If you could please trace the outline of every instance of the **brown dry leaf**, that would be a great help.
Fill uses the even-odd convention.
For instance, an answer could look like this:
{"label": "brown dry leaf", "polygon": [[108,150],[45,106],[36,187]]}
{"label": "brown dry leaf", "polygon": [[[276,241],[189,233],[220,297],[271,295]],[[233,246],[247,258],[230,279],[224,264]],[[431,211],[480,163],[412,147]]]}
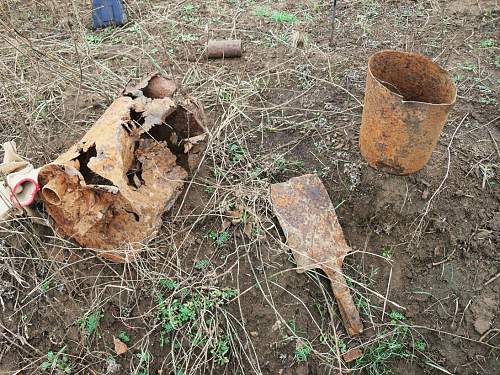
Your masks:
{"label": "brown dry leaf", "polygon": [[116,354],[119,355],[126,353],[128,350],[128,346],[120,340],[115,337],[113,338],[115,349]]}
{"label": "brown dry leaf", "polygon": [[243,213],[242,210],[238,209],[235,210],[227,211],[226,214],[230,219],[232,223],[233,224],[237,224],[241,222],[241,218]]}
{"label": "brown dry leaf", "polygon": [[231,221],[227,220],[228,219],[223,219],[221,227],[221,232],[223,232],[228,228],[231,226]]}
{"label": "brown dry leaf", "polygon": [[249,222],[248,221],[245,225],[244,230],[243,229],[244,234],[248,236],[250,238],[252,237],[253,223]]}

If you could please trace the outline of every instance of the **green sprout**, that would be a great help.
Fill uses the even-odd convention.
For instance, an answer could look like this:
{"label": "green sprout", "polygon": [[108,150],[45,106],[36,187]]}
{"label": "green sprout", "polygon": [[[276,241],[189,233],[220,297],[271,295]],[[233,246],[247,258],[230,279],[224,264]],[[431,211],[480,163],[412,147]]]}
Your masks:
{"label": "green sprout", "polygon": [[66,346],[65,346],[55,353],[50,350],[47,354],[47,360],[40,365],[40,369],[43,371],[51,371],[55,369],[59,370],[65,374],[71,374],[72,370],[70,365],[68,363],[69,360],[67,354],[65,354]]}
{"label": "green sprout", "polygon": [[417,340],[415,343],[415,348],[420,351],[422,352],[426,350],[426,344],[424,340]]}
{"label": "green sprout", "polygon": [[127,332],[123,331],[122,331],[118,334],[118,338],[124,343],[129,343],[130,341],[130,337]]}
{"label": "green sprout", "polygon": [[210,263],[211,262],[207,259],[201,259],[195,263],[194,268],[199,271],[200,271],[206,268]]}
{"label": "green sprout", "polygon": [[85,318],[78,321],[80,328],[83,329],[87,336],[90,336],[96,331],[100,321],[104,316],[101,310],[97,310],[97,311],[89,315]]}
{"label": "green sprout", "polygon": [[294,357],[295,359],[298,363],[305,362],[307,361],[309,356],[312,351],[312,346],[308,343],[306,343],[301,345],[296,348]]}
{"label": "green sprout", "polygon": [[163,287],[169,290],[175,290],[177,287],[177,282],[173,280],[164,278],[162,278],[159,280],[159,284]]}

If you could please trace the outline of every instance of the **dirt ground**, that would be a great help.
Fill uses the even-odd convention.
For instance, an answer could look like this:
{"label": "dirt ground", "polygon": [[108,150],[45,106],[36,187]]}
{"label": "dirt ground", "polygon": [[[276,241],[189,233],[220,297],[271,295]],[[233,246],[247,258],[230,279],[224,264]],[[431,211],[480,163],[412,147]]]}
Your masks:
{"label": "dirt ground", "polygon": [[[122,27],[92,31],[90,1],[12,1],[0,3],[1,52],[0,69],[0,141],[16,140],[20,152],[38,166],[49,162],[79,139],[131,79],[137,79],[155,70],[176,79],[187,93],[199,99],[207,114],[210,139],[203,164],[191,177],[177,205],[164,216],[163,227],[137,259],[128,264],[111,264],[55,233],[40,204],[35,207],[41,218],[35,221],[23,214],[0,224],[0,374],[294,374],[500,374],[500,208],[499,169],[500,120],[498,108],[500,73],[498,0],[402,1],[366,0],[338,1],[335,43],[330,47],[329,1],[282,1],[225,0],[195,1],[125,0],[129,21]],[[358,141],[368,56],[383,49],[407,50],[427,55],[450,72],[458,88],[458,97],[431,159],[424,169],[405,178],[372,170],[360,155]],[[298,274],[270,204],[269,185],[306,173],[317,173],[326,185],[352,253],[347,256],[343,267],[365,327],[363,334],[353,339],[346,334],[328,283],[321,271]],[[244,49],[243,58],[207,61],[202,55],[207,38],[242,38]],[[348,363],[346,353],[359,348],[364,355]],[[117,356],[114,339],[127,346],[127,352]]]}

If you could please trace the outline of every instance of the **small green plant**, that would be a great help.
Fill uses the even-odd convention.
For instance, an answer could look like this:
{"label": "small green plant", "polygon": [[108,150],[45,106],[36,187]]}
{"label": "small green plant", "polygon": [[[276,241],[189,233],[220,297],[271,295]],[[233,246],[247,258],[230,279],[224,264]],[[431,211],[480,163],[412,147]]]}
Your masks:
{"label": "small green plant", "polygon": [[[200,324],[210,331],[215,330],[216,320],[211,318],[215,311],[223,306],[236,297],[239,293],[234,289],[229,288],[225,289],[213,289],[193,292],[184,296],[181,292],[174,292],[173,299],[167,301],[161,294],[157,296],[158,307],[157,320],[161,326],[160,339],[160,346],[164,346],[166,343],[170,342],[169,338],[172,333],[175,337],[180,334],[183,335],[191,341],[190,345],[203,348],[209,343],[209,339],[204,330],[199,330]],[[229,360],[229,340],[224,336],[216,341],[210,341],[211,353],[216,364],[226,364]],[[175,341],[171,344],[175,349]]]}
{"label": "small green plant", "polygon": [[355,369],[365,368],[364,369],[368,375],[380,375],[391,374],[387,364],[389,360],[400,358],[410,358],[412,355],[407,349],[403,341],[398,337],[392,337],[392,338],[381,340],[375,345],[367,349],[361,358],[356,360]]}
{"label": "small green plant", "polygon": [[196,10],[196,8],[193,4],[189,3],[188,3],[183,6],[183,12],[187,14],[191,14],[195,12]]}
{"label": "small green plant", "polygon": [[464,80],[464,76],[458,73],[457,73],[453,74],[453,75],[452,79],[455,84],[457,84],[462,81]]}
{"label": "small green plant", "polygon": [[83,329],[87,336],[91,336],[96,331],[100,321],[104,316],[101,310],[97,310],[97,311],[78,321],[80,328]]}
{"label": "small green plant", "polygon": [[50,282],[51,281],[47,280],[43,282],[40,288],[42,292],[42,293],[46,293],[50,288]]}
{"label": "small green plant", "polygon": [[313,305],[313,306],[318,312],[322,320],[325,318],[326,314],[326,310],[321,303],[317,302],[316,301]]}
{"label": "small green plant", "polygon": [[415,348],[420,351],[422,352],[426,350],[426,344],[424,340],[417,340],[415,343]]}
{"label": "small green plant", "polygon": [[246,151],[239,145],[235,143],[229,145],[228,149],[228,153],[229,159],[231,162],[236,163],[242,160],[246,154]]}
{"label": "small green plant", "polygon": [[118,338],[124,343],[129,343],[130,341],[130,337],[127,332],[123,331],[122,331],[118,334]]}
{"label": "small green plant", "polygon": [[298,20],[296,16],[292,14],[285,11],[275,11],[271,14],[270,19],[273,21],[277,23],[283,23],[294,24],[298,22]]}
{"label": "small green plant", "polygon": [[230,234],[226,231],[219,233],[213,230],[209,230],[208,236],[214,243],[219,248],[224,246],[227,242],[230,237]]}
{"label": "small green plant", "polygon": [[43,371],[52,371],[56,369],[60,371],[65,374],[71,374],[72,370],[70,365],[68,363],[69,359],[66,353],[65,355],[66,346],[65,346],[55,353],[50,350],[47,354],[47,360],[40,365],[40,369]]}
{"label": "small green plant", "polygon": [[216,241],[215,242],[218,248],[219,247],[223,247],[226,243],[229,238],[230,237],[228,232],[225,231],[220,233]]}
{"label": "small green plant", "polygon": [[301,160],[295,161],[287,161],[284,159],[280,158],[276,160],[275,165],[279,172],[283,173],[289,171],[302,171],[305,165],[305,162]]}
{"label": "small green plant", "polygon": [[164,278],[162,278],[159,280],[159,284],[163,287],[167,289],[172,291],[176,289],[177,287],[177,282],[173,280]]}
{"label": "small green plant", "polygon": [[462,69],[463,69],[467,71],[474,72],[476,70],[476,66],[473,63],[469,62],[464,62],[466,63],[462,64]]}
{"label": "small green plant", "polygon": [[44,23],[51,23],[53,20],[52,16],[48,15],[43,15],[42,14],[41,19]]}
{"label": "small green plant", "polygon": [[131,26],[126,29],[128,31],[134,33],[138,33],[140,30],[141,29],[139,24],[136,22],[134,22]]}
{"label": "small green plant", "polygon": [[406,317],[401,313],[397,311],[393,311],[389,313],[389,317],[391,318],[391,323],[393,324],[397,324],[395,323],[400,322],[406,319]]}
{"label": "small green plant", "polygon": [[89,46],[98,46],[103,42],[104,38],[101,36],[100,35],[86,34],[84,37],[84,38],[86,42]]}
{"label": "small green plant", "polygon": [[289,320],[288,323],[289,326],[291,331],[293,332],[291,333],[295,336],[297,335],[297,331],[296,322],[295,320]]}
{"label": "small green plant", "polygon": [[307,361],[309,356],[312,351],[312,347],[309,343],[305,343],[297,346],[295,351],[294,358],[298,363],[306,362]]}
{"label": "small green plant", "polygon": [[211,262],[207,259],[201,259],[195,263],[194,268],[199,271],[200,271],[206,268],[210,263]]}
{"label": "small green plant", "polygon": [[480,47],[483,48],[491,48],[495,46],[495,40],[493,39],[485,39],[480,41]]}
{"label": "small green plant", "polygon": [[387,246],[383,248],[382,252],[382,256],[388,259],[391,259],[393,254],[392,249],[389,247]]}
{"label": "small green plant", "polygon": [[199,36],[192,34],[179,34],[177,38],[178,41],[183,42],[190,42],[197,41],[199,38]]}
{"label": "small green plant", "polygon": [[366,373],[370,375],[380,375],[391,374],[388,365],[389,361],[399,358],[403,359],[413,357],[413,355],[408,349],[408,342],[407,338],[409,334],[409,326],[402,322],[407,319],[403,314],[397,311],[393,311],[389,313],[391,331],[384,334],[375,344],[371,346],[364,352],[363,356],[356,360],[354,369],[359,369],[363,368]]}
{"label": "small green plant", "polygon": [[211,350],[211,353],[213,357],[214,362],[218,365],[221,366],[227,364],[229,361],[229,355],[228,357],[230,347],[229,346],[229,341],[226,336],[224,338],[217,340],[214,346]]}
{"label": "small green plant", "polygon": [[498,69],[500,69],[500,55],[496,55],[495,58],[495,67]]}

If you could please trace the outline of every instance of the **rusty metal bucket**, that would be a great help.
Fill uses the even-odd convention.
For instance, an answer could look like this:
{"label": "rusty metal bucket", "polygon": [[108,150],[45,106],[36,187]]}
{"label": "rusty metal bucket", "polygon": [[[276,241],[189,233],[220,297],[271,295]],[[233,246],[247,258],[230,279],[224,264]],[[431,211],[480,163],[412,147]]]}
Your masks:
{"label": "rusty metal bucket", "polygon": [[418,54],[394,51],[382,51],[372,55],[369,60],[362,123],[360,133],[360,146],[362,155],[372,167],[400,175],[406,175],[422,169],[430,158],[450,111],[454,105],[456,98],[456,88],[448,73],[431,60]]}

